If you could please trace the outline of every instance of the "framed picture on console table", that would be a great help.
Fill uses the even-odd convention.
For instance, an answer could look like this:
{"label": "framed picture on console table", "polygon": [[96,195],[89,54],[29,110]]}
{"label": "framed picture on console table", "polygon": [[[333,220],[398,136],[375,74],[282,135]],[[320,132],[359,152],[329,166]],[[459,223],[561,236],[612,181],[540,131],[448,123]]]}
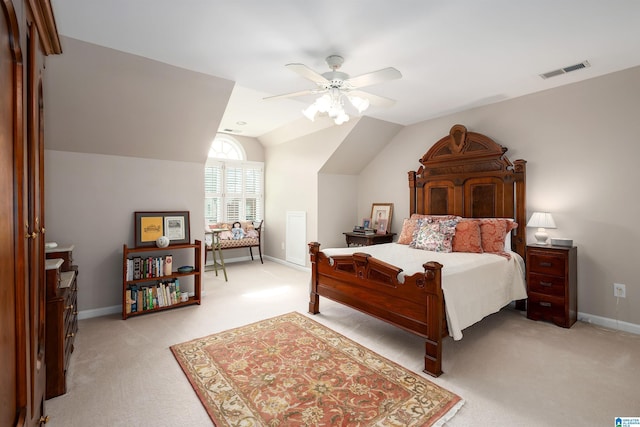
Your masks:
{"label": "framed picture on console table", "polygon": [[156,240],[161,236],[166,236],[170,241],[170,245],[185,244],[190,243],[190,234],[189,211],[163,211],[159,212],[134,212],[135,244],[136,248],[145,247],[151,247],[156,246]]}
{"label": "framed picture on console table", "polygon": [[392,217],[393,205],[392,203],[372,203],[371,220],[371,228],[376,230],[379,228],[379,224],[381,220],[386,220],[386,224],[385,228],[386,232],[389,232]]}
{"label": "framed picture on console table", "polygon": [[378,226],[376,230],[376,234],[386,234],[387,232],[387,221],[386,219],[382,219],[378,221]]}

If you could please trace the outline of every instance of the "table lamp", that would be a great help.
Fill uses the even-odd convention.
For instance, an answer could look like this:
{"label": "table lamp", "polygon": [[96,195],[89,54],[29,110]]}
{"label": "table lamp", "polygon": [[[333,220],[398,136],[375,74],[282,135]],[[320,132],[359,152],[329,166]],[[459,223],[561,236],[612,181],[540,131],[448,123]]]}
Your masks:
{"label": "table lamp", "polygon": [[537,232],[534,235],[538,244],[543,245],[547,245],[548,235],[545,229],[555,229],[556,225],[551,214],[548,212],[534,212],[531,217],[527,224],[527,227],[534,227],[538,228]]}

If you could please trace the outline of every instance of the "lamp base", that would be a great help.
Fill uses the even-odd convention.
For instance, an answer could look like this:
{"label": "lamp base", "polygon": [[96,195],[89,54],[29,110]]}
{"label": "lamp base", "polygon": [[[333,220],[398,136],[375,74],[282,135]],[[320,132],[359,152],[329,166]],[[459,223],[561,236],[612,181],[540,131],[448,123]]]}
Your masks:
{"label": "lamp base", "polygon": [[544,228],[538,228],[538,230],[534,235],[535,238],[537,242],[536,243],[540,245],[548,245],[548,237],[549,237]]}

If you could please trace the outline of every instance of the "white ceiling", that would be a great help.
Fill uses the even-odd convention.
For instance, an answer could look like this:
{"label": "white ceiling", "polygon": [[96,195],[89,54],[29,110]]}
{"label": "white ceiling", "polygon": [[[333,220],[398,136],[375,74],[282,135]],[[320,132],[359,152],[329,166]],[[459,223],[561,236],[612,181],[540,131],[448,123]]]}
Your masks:
{"label": "white ceiling", "polygon": [[[341,70],[353,76],[391,66],[401,71],[403,78],[367,88],[370,92],[398,100],[394,106],[387,109],[371,107],[365,114],[375,118],[405,125],[463,110],[567,84],[640,65],[640,0],[542,0],[528,1],[506,0],[326,0],[313,2],[298,0],[52,0],[58,28],[61,35],[153,59],[184,68],[235,81],[236,86],[220,127],[241,135],[258,137],[301,117],[301,109],[313,100],[304,98],[263,101],[262,97],[314,88],[313,84],[285,68],[285,63],[302,63],[319,72],[329,71],[324,59],[332,53],[346,58]],[[545,80],[538,75],[584,61],[589,60],[591,67]]]}

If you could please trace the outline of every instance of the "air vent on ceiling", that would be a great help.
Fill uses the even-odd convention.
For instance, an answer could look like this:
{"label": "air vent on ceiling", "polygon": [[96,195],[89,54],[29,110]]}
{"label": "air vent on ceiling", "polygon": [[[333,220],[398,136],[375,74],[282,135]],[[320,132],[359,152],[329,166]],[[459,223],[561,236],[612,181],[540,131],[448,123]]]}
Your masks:
{"label": "air vent on ceiling", "polygon": [[590,67],[589,62],[585,60],[583,62],[565,67],[545,73],[539,75],[543,78],[545,79],[568,73],[574,71],[589,67]]}

